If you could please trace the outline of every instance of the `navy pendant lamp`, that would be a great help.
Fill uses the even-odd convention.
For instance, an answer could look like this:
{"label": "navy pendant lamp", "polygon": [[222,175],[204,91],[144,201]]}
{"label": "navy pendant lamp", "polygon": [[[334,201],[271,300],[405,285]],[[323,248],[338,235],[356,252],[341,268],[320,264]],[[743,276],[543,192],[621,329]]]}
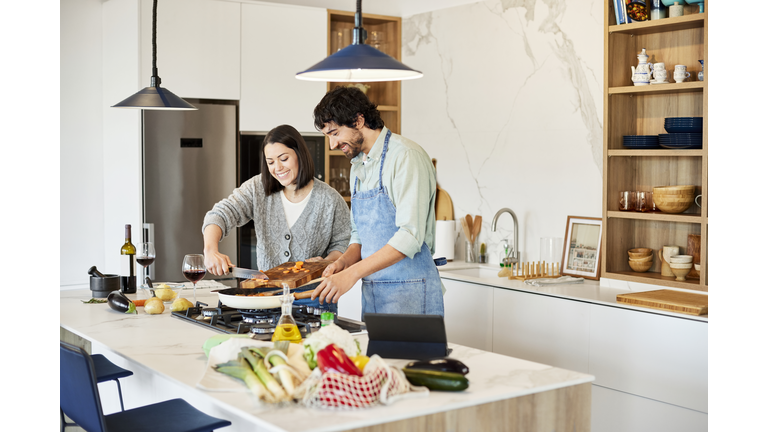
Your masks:
{"label": "navy pendant lamp", "polygon": [[362,26],[361,0],[356,0],[355,27],[352,32],[352,44],[329,56],[305,71],[296,74],[297,79],[311,81],[349,82],[364,82],[397,81],[421,78],[423,74],[403,64],[394,58],[365,43],[368,34]]}
{"label": "navy pendant lamp", "polygon": [[153,5],[152,32],[152,73],[150,86],[143,89],[131,96],[111,107],[120,108],[130,108],[152,110],[198,110],[195,106],[187,102],[183,99],[177,96],[167,89],[160,87],[161,82],[156,65],[157,57],[156,53],[157,49],[156,40],[157,8],[157,0],[154,0]]}

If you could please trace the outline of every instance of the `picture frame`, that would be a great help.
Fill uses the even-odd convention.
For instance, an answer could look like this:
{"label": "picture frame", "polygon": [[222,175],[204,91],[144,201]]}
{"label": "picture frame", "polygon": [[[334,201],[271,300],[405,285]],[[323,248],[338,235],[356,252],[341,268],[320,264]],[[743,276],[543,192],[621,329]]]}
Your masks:
{"label": "picture frame", "polygon": [[561,275],[577,277],[594,280],[599,280],[600,276],[601,246],[603,229],[602,224],[602,218],[574,216],[568,216],[566,227],[561,265]]}

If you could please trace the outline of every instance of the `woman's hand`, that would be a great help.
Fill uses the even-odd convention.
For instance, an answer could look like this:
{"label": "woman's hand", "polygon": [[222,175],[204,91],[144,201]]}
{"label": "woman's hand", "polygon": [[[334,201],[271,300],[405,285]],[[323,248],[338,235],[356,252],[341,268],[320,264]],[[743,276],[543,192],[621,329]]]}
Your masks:
{"label": "woman's hand", "polygon": [[323,272],[321,276],[325,278],[329,277],[345,269],[346,267],[343,259],[339,258],[332,263],[327,266]]}
{"label": "woman's hand", "polygon": [[207,271],[212,274],[218,276],[227,274],[232,264],[228,256],[217,251],[212,251],[208,252],[204,252],[204,263]]}
{"label": "woman's hand", "polygon": [[320,256],[316,256],[316,257],[309,258],[304,261],[308,262],[315,262],[323,260],[324,259]]}

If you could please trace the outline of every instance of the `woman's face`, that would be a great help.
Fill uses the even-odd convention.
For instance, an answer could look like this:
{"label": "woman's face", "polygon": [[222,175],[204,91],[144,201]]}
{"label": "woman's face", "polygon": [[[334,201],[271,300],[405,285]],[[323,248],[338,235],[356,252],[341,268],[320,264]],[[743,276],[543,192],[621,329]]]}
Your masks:
{"label": "woman's face", "polygon": [[285,187],[295,183],[298,177],[299,166],[298,158],[295,151],[281,143],[269,143],[264,148],[264,154],[270,174]]}

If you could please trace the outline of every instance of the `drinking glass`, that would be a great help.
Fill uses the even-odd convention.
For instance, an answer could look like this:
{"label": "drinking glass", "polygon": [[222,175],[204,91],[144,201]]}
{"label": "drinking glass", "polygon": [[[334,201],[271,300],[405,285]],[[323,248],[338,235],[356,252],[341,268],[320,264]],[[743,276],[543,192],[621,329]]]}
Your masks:
{"label": "drinking glass", "polygon": [[152,242],[145,242],[139,244],[137,249],[136,256],[136,262],[143,267],[142,274],[142,287],[147,288],[145,281],[147,275],[146,272],[146,268],[154,262],[156,258],[156,254],[154,246]]}
{"label": "drinking glass", "polygon": [[202,279],[206,273],[206,269],[204,263],[204,256],[201,254],[187,254],[184,258],[182,266],[182,271],[186,279],[193,283],[193,303],[196,304],[196,283]]}
{"label": "drinking glass", "polygon": [[653,194],[648,192],[642,191],[638,191],[634,194],[636,194],[636,203],[635,210],[639,212],[648,212],[652,211],[652,200],[651,195]]}
{"label": "drinking glass", "polygon": [[622,211],[633,211],[635,208],[635,193],[632,191],[620,191],[619,210]]}

